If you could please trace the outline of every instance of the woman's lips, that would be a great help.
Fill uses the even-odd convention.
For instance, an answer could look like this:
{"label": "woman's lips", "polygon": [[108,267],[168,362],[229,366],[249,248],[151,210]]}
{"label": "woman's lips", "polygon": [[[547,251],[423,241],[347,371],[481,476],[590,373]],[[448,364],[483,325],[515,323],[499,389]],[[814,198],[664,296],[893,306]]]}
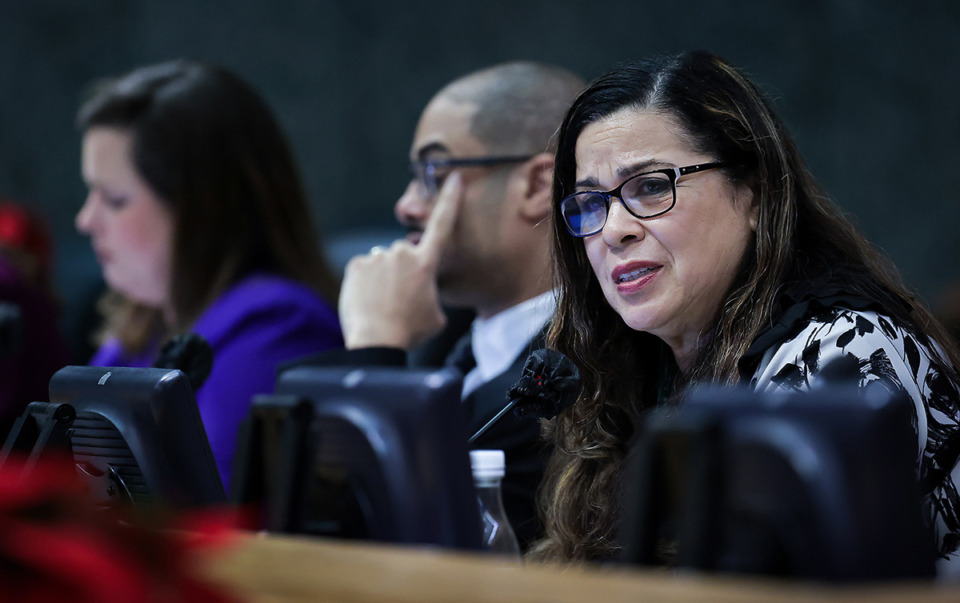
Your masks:
{"label": "woman's lips", "polygon": [[653,262],[640,261],[636,262],[631,262],[619,266],[614,269],[611,274],[611,279],[620,294],[625,295],[635,293],[643,288],[648,284],[658,275],[662,265]]}

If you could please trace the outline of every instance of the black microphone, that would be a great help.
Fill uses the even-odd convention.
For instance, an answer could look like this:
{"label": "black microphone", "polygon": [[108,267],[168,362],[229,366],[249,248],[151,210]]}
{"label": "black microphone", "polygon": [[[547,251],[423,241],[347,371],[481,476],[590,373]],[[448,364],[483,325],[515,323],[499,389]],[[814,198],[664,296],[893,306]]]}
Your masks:
{"label": "black microphone", "polygon": [[520,378],[507,392],[508,403],[503,409],[469,438],[468,443],[472,443],[512,408],[517,416],[531,415],[538,418],[553,418],[576,401],[580,387],[580,373],[578,368],[570,359],[560,352],[549,349],[540,349],[533,351],[526,361]]}
{"label": "black microphone", "polygon": [[188,332],[173,337],[162,346],[154,364],[154,368],[178,369],[187,375],[194,393],[201,387],[211,372],[213,361],[213,350],[205,338],[195,332]]}

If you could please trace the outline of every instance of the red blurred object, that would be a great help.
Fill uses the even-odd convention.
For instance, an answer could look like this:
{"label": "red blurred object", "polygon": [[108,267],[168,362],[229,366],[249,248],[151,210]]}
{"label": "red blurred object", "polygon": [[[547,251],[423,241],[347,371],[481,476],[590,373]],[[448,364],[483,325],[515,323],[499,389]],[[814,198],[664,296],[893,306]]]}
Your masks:
{"label": "red blurred object", "polygon": [[236,515],[230,511],[214,511],[176,516],[163,509],[135,510],[106,510],[97,507],[87,495],[70,458],[44,460],[27,472],[19,459],[8,459],[0,468],[0,599],[27,602],[68,601],[79,603],[170,602],[227,603],[235,599],[194,574],[194,551],[228,543],[236,525]]}
{"label": "red blurred object", "polygon": [[13,423],[31,401],[47,400],[47,385],[53,373],[71,361],[70,349],[58,323],[59,305],[52,282],[52,242],[45,223],[28,209],[11,201],[0,198],[0,302],[3,306],[0,319],[0,442]]}
{"label": "red blurred object", "polygon": [[31,212],[16,203],[0,199],[0,248],[25,260],[28,264],[20,267],[32,284],[47,289],[50,282],[52,245],[51,238],[45,224]]}

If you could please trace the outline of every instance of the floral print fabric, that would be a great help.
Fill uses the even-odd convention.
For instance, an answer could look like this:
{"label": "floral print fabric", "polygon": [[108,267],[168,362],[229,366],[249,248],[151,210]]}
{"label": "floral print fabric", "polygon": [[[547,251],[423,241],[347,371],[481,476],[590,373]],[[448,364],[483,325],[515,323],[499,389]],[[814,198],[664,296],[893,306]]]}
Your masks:
{"label": "floral print fabric", "polygon": [[879,380],[906,393],[914,404],[913,424],[918,436],[918,467],[920,480],[937,537],[937,546],[943,562],[960,563],[960,496],[956,487],[960,480],[960,466],[957,462],[960,448],[960,385],[936,343],[916,334],[914,330],[874,311],[834,307],[820,310],[800,328],[799,333],[765,352],[750,381],[751,386],[758,391],[784,390],[801,392],[808,390],[824,377],[820,372],[833,361],[843,358],[851,371],[857,370],[860,388]]}

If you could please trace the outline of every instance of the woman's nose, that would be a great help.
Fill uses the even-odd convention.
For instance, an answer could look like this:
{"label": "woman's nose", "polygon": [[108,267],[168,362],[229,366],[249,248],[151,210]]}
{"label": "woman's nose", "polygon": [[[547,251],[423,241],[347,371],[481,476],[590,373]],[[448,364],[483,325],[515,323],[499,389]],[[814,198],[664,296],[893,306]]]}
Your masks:
{"label": "woman's nose", "polygon": [[78,231],[83,234],[90,234],[92,229],[95,216],[95,204],[94,193],[90,192],[87,196],[81,208],[75,218],[75,226]]}
{"label": "woman's nose", "polygon": [[606,220],[600,234],[609,247],[620,247],[634,240],[641,240],[645,235],[645,230],[640,219],[636,218],[628,212],[619,199],[613,197],[610,201]]}

